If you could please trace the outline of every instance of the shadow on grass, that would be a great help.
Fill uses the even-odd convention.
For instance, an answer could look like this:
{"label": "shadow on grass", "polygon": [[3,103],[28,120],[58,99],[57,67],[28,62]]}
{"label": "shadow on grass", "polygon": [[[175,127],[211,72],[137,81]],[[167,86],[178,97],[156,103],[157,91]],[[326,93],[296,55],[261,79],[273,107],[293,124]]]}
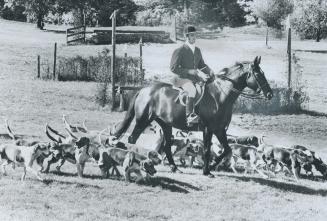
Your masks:
{"label": "shadow on grass", "polygon": [[47,179],[42,182],[47,185],[52,185],[50,184],[56,183],[70,185],[75,185],[76,188],[88,188],[103,189],[103,188],[97,185],[94,185],[85,183],[81,183],[74,181],[68,182],[70,181],[65,181],[53,179]]}
{"label": "shadow on grass", "polygon": [[327,196],[327,189],[314,189],[294,183],[287,183],[279,181],[267,179],[256,177],[239,176],[231,175],[217,175],[220,176],[226,176],[234,178],[238,180],[244,181],[247,182],[252,181],[258,183],[262,185],[268,186],[273,188],[291,192],[295,193],[299,193],[309,195],[314,195]]}
{"label": "shadow on grass", "polygon": [[169,178],[165,177],[157,176],[155,177],[151,177],[149,182],[144,185],[146,185],[154,187],[160,186],[162,189],[169,190],[173,192],[185,193],[189,193],[188,189],[194,190],[196,191],[200,191],[201,189],[188,183],[179,181],[174,179]]}
{"label": "shadow on grass", "polygon": [[[77,174],[78,173],[72,173],[57,171],[51,171],[50,173],[58,176],[73,177],[78,177]],[[87,174],[83,174],[83,178],[92,179],[103,179],[102,176],[98,175],[91,174],[93,175]]]}
{"label": "shadow on grass", "polygon": [[[201,189],[188,183],[179,181],[171,178],[156,176],[158,177],[150,177],[149,181],[140,183],[138,184],[148,186],[155,187],[160,186],[161,188],[165,190],[169,190],[173,192],[188,193],[189,193],[188,189],[194,190],[196,191],[200,191]],[[43,182],[47,185],[54,183],[69,184],[67,185],[74,184],[78,186],[76,187],[90,187],[100,189],[102,189],[102,187],[95,185],[74,182],[62,181],[54,179],[47,179]],[[77,173],[69,173],[65,172],[51,171],[50,173],[55,175],[67,177],[77,177]],[[86,178],[88,179],[92,179],[105,180],[99,175],[93,175],[85,174],[82,179]],[[124,183],[124,178],[122,177],[111,176],[111,177],[105,179],[123,181]]]}
{"label": "shadow on grass", "polygon": [[325,176],[319,175],[312,176],[306,175],[301,174],[301,179],[302,179],[318,182],[322,182],[320,183],[326,182],[326,179],[323,177]]}
{"label": "shadow on grass", "polygon": [[310,116],[319,117],[327,117],[327,114],[322,112],[307,110],[302,109],[301,111],[300,109],[300,114],[305,114]]}

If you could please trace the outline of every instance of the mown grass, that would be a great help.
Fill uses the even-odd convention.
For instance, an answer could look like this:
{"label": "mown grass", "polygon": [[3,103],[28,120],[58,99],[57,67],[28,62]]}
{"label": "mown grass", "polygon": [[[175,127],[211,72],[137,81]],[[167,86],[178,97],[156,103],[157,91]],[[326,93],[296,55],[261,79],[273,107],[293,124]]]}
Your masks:
{"label": "mown grass", "polygon": [[99,171],[95,165],[88,164],[86,168],[86,178],[81,179],[76,177],[74,165],[68,164],[63,167],[63,173],[51,173],[47,175],[44,183],[38,181],[33,177],[29,175],[25,182],[19,182],[20,169],[13,171],[9,170],[9,176],[0,178],[0,191],[2,198],[0,205],[2,220],[99,220],[209,220],[256,220],[260,219],[267,220],[305,220],[309,218],[317,219],[327,212],[324,203],[327,190],[323,183],[306,180],[296,183],[290,178],[277,177],[269,180],[253,175],[244,175],[222,172],[216,173],[216,178],[212,179],[201,176],[200,170],[194,169],[183,169],[184,174],[171,174],[166,167],[159,167],[157,175],[151,179],[149,183],[139,185],[115,179],[102,180],[99,175]]}

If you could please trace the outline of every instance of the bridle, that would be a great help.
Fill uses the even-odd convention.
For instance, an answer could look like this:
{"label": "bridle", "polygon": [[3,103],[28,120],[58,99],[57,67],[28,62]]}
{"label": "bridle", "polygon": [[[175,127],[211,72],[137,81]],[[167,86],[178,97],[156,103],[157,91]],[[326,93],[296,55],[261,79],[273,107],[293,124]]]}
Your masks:
{"label": "bridle", "polygon": [[[231,89],[233,92],[238,94],[243,97],[251,99],[267,99],[266,97],[261,94],[256,93],[258,94],[248,93],[244,92],[237,89],[233,86]],[[259,78],[258,75],[251,66],[253,64],[249,64],[249,69],[251,69],[251,71],[248,71],[247,74],[247,80],[251,75],[254,77],[257,84],[259,88],[260,88],[262,92],[264,87],[265,88],[266,87],[268,83],[264,83],[264,85],[261,85],[258,78]],[[227,95],[226,92],[225,93],[221,84],[217,79],[218,78],[229,81],[234,85],[236,82],[233,80],[224,75],[215,75],[216,79],[214,79],[214,83],[219,87],[221,88],[222,92],[226,95]],[[244,70],[243,65],[241,68],[243,71],[244,73]]]}

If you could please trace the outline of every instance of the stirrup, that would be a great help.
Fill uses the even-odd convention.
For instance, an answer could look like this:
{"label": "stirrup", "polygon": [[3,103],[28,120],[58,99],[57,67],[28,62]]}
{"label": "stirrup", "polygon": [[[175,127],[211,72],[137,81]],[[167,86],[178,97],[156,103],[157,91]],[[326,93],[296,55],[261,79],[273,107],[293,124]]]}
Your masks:
{"label": "stirrup", "polygon": [[187,116],[187,125],[189,126],[193,126],[191,125],[199,123],[199,116],[193,112],[192,114],[191,112],[191,114]]}

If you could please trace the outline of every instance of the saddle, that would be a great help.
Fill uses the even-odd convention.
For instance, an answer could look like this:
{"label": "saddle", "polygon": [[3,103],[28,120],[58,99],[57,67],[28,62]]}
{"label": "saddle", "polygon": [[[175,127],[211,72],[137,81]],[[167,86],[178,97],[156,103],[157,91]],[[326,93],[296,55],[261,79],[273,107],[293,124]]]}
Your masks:
{"label": "saddle", "polygon": [[[179,92],[177,96],[174,100],[175,103],[178,103],[182,105],[182,106],[186,106],[187,92],[181,87],[177,87],[173,85],[173,87],[171,87]],[[195,85],[197,93],[196,94],[194,102],[194,106],[197,106],[198,104],[201,100],[203,96],[205,87],[205,84],[201,84],[197,83]]]}

